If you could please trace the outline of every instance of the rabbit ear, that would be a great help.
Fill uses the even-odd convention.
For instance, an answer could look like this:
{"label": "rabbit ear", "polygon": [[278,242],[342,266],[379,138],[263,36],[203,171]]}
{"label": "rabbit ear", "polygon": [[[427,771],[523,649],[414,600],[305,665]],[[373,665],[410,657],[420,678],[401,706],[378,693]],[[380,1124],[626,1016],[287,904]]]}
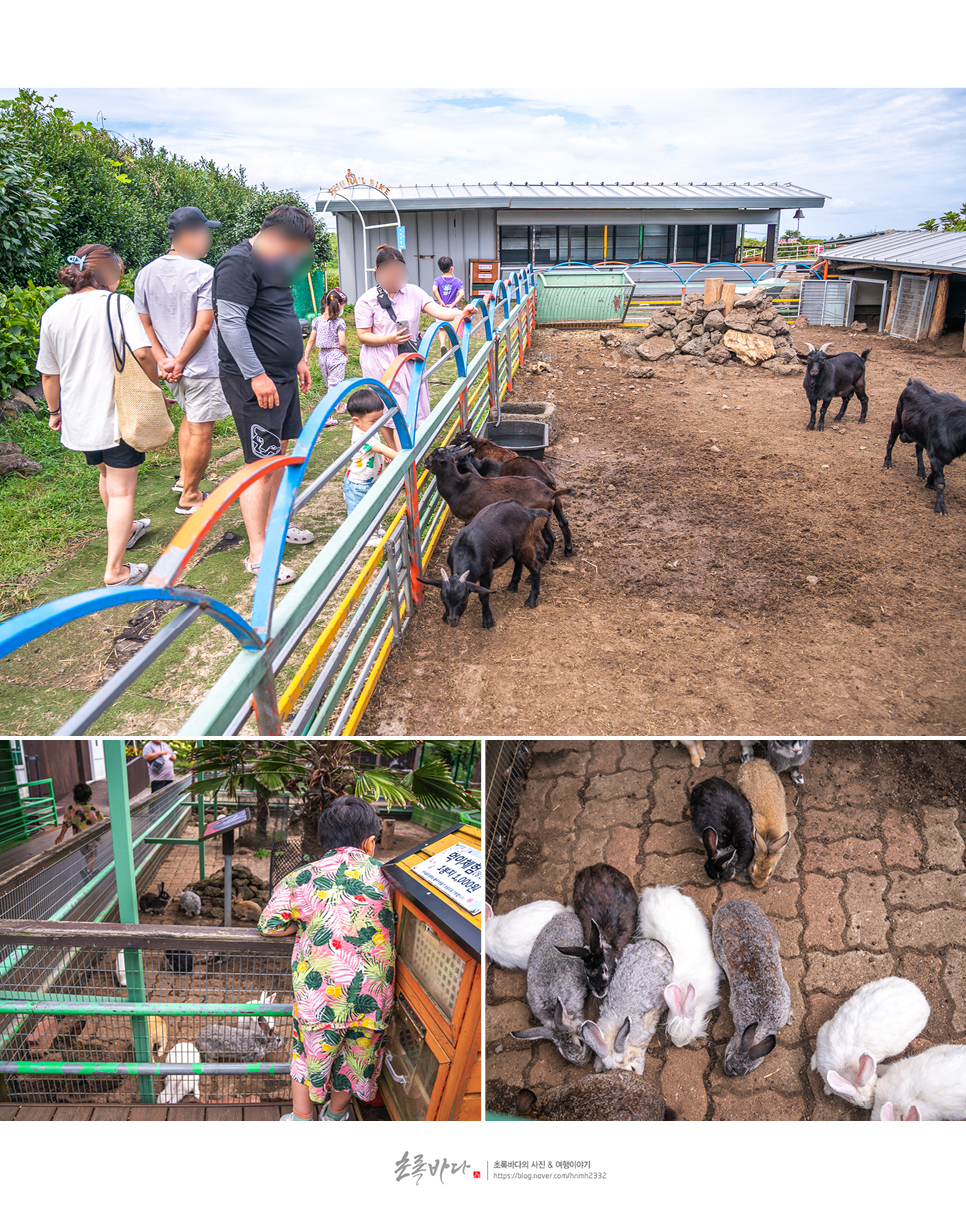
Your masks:
{"label": "rabbit ear", "polygon": [[913,1104],[910,1107],[903,1121],[920,1121],[920,1115],[917,1106]]}
{"label": "rabbit ear", "polygon": [[516,1108],[518,1113],[522,1116],[526,1115],[531,1109],[536,1102],[537,1098],[535,1094],[528,1089],[523,1089],[518,1094],[516,1102]]}
{"label": "rabbit ear", "polygon": [[615,1038],[614,1047],[614,1052],[618,1054],[623,1054],[630,1031],[630,1019],[628,1015],[625,1019]]}
{"label": "rabbit ear", "polygon": [[710,827],[704,830],[702,837],[708,852],[713,855],[717,849],[717,832]]}
{"label": "rabbit ear", "polygon": [[777,1043],[777,1039],[775,1035],[769,1035],[756,1045],[753,1046],[747,1053],[748,1060],[755,1061],[761,1059],[768,1055],[775,1047]]}
{"label": "rabbit ear", "polygon": [[493,917],[493,912],[492,908],[489,903],[485,903],[484,910],[484,921],[488,920]]}
{"label": "rabbit ear", "polygon": [[685,1017],[690,1019],[694,1017],[696,1010],[696,994],[695,987],[689,983],[684,1000],[684,1013]]}
{"label": "rabbit ear", "polygon": [[754,1022],[746,1027],[742,1035],[740,1046],[743,1053],[747,1054],[754,1045],[758,1027],[758,1022]]}
{"label": "rabbit ear", "polygon": [[669,985],[665,988],[664,997],[666,1002],[672,1014],[676,1017],[680,1017],[683,1013],[683,997],[680,987],[676,985]]}
{"label": "rabbit ear", "polygon": [[586,960],[591,955],[588,949],[584,946],[555,946],[558,953],[568,956],[578,957]]}
{"label": "rabbit ear", "polygon": [[880,1115],[880,1121],[895,1121],[892,1102],[886,1102],[883,1106]]}
{"label": "rabbit ear", "polygon": [[767,852],[770,854],[776,854],[783,850],[789,839],[791,831],[787,831],[782,837],[767,844]]}
{"label": "rabbit ear", "polygon": [[591,934],[589,938],[589,946],[593,952],[599,952],[601,944],[600,928],[596,920],[591,920]]}
{"label": "rabbit ear", "polygon": [[830,1071],[827,1077],[827,1081],[830,1088],[836,1093],[848,1099],[858,1095],[855,1086],[835,1071]]}
{"label": "rabbit ear", "polygon": [[598,1057],[605,1058],[609,1055],[610,1050],[598,1025],[592,1021],[585,1021],[582,1025],[580,1030],[581,1036],[585,1043]]}
{"label": "rabbit ear", "polygon": [[859,1068],[856,1077],[856,1087],[863,1087],[870,1081],[876,1070],[876,1062],[869,1054],[862,1054],[859,1060]]}
{"label": "rabbit ear", "polygon": [[521,1040],[530,1040],[551,1039],[553,1036],[553,1030],[545,1026],[540,1026],[511,1032],[510,1034],[513,1038]]}

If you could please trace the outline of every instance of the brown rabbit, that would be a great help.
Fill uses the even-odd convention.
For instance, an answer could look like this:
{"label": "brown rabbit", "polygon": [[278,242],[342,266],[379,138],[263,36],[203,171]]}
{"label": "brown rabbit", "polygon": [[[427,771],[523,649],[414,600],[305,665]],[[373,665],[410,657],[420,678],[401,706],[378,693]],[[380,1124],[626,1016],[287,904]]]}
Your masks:
{"label": "brown rabbit", "polygon": [[261,918],[262,909],[256,902],[247,900],[236,900],[232,902],[232,916],[242,920],[257,922]]}
{"label": "brown rabbit", "polygon": [[790,834],[787,821],[785,790],[781,779],[766,759],[753,759],[742,763],[737,776],[737,787],[751,805],[755,851],[748,875],[754,888],[762,889],[771,876],[789,840]]}

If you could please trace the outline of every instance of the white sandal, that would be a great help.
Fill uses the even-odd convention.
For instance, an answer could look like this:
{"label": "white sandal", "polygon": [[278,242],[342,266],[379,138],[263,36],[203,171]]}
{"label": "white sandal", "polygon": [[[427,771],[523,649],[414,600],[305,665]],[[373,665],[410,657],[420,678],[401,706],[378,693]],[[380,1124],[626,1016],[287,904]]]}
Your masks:
{"label": "white sandal", "polygon": [[148,564],[126,563],[129,570],[129,576],[122,580],[110,583],[105,581],[105,587],[114,587],[138,584],[143,580],[148,572]]}
{"label": "white sandal", "polygon": [[315,541],[315,536],[312,532],[291,526],[287,531],[286,542],[298,545],[307,545]]}
{"label": "white sandal", "polygon": [[[293,582],[296,578],[296,573],[290,568],[281,563],[276,579],[276,585],[285,585]],[[246,557],[244,561],[244,566],[247,573],[254,576],[258,575],[260,564],[256,565],[252,564],[250,558]]]}
{"label": "white sandal", "polygon": [[151,518],[141,518],[134,521],[134,532],[126,545],[126,549],[131,549],[140,539],[151,525]]}

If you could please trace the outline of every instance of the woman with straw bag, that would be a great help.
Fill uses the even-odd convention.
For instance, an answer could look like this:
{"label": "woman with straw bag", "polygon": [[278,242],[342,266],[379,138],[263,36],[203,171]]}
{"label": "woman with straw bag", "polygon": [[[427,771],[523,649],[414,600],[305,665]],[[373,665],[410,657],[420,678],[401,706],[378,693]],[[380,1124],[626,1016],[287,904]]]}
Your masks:
{"label": "woman with straw bag", "polygon": [[99,467],[99,493],[106,510],[108,543],[104,580],[105,585],[137,584],[147,575],[148,565],[124,561],[125,550],[131,549],[150,527],[150,518],[135,519],[135,495],[139,466],[144,460],[144,450],[161,446],[174,432],[163,405],[157,366],[150,343],[131,300],[115,293],[125,268],[119,256],[105,245],[88,243],[69,256],[57,278],[69,291],[44,312],[41,322],[39,352],[36,366],[41,375],[51,430],[59,431],[64,447],[84,453],[88,464]]}

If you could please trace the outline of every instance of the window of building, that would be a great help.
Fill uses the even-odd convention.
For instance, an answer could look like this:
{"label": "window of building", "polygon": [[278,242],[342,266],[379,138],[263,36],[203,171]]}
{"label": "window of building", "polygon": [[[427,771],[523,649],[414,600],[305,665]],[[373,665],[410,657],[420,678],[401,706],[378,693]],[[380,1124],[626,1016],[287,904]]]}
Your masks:
{"label": "window of building", "polygon": [[500,261],[503,266],[522,266],[530,262],[530,226],[500,226]]}
{"label": "window of building", "polygon": [[640,253],[641,225],[616,225],[610,227],[610,235],[608,243],[608,259],[632,263],[639,261]]}
{"label": "window of building", "polygon": [[[565,226],[562,230],[555,226],[534,226],[533,231],[533,262],[537,265],[553,265],[559,262],[567,260],[567,230]],[[560,244],[563,248],[563,254],[559,253]],[[558,238],[562,234],[562,243]]]}
{"label": "window of building", "polygon": [[671,246],[673,235],[673,230],[671,226],[659,224],[646,224],[642,227],[642,237],[640,261],[648,261],[669,262],[671,257]]}

